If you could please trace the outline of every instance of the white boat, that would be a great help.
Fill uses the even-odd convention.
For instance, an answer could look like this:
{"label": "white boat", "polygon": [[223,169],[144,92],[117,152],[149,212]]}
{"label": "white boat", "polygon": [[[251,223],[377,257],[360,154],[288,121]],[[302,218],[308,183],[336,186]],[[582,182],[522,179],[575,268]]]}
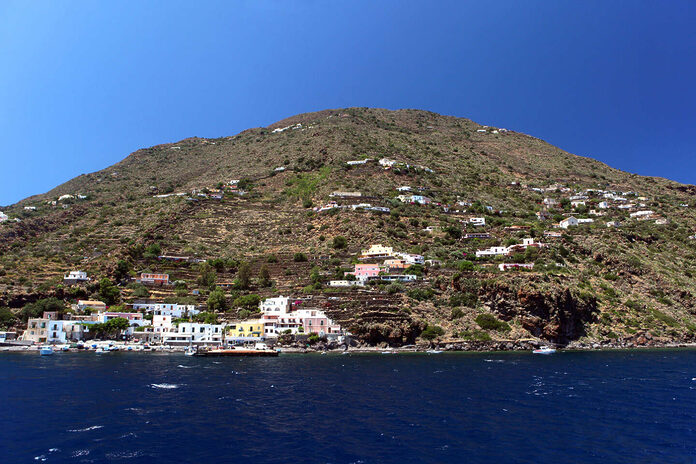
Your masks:
{"label": "white boat", "polygon": [[187,356],[193,356],[195,355],[197,350],[191,346],[187,348],[184,353]]}
{"label": "white boat", "polygon": [[55,354],[54,353],[54,351],[52,347],[50,346],[42,346],[39,348],[39,352],[41,356],[46,356]]}
{"label": "white boat", "polygon": [[444,351],[438,350],[427,350],[426,352],[430,354],[440,354]]}
{"label": "white boat", "polygon": [[109,352],[106,350],[102,347],[98,347],[95,351],[96,354],[101,354]]}
{"label": "white boat", "polygon": [[544,355],[556,353],[556,349],[544,345],[538,349],[533,350],[533,354],[544,354]]}

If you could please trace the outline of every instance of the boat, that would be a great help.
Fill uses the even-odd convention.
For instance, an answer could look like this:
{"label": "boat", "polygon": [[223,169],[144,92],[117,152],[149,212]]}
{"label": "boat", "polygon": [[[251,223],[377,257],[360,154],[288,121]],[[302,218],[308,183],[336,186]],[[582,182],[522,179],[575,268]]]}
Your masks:
{"label": "boat", "polygon": [[227,348],[205,349],[199,349],[192,355],[196,356],[209,357],[215,357],[228,356],[232,357],[247,356],[278,357],[278,351],[269,348],[263,343],[256,343],[253,348],[235,347]]}
{"label": "boat", "polygon": [[52,347],[47,345],[46,346],[42,346],[39,348],[39,352],[41,356],[46,356],[55,354],[54,353],[54,351]]}
{"label": "boat", "polygon": [[556,349],[545,345],[543,346],[542,346],[538,349],[533,350],[533,354],[544,354],[544,355],[556,353]]}
{"label": "boat", "polygon": [[440,350],[427,350],[426,352],[430,354],[440,354],[444,351]]}
{"label": "boat", "polygon": [[106,350],[102,347],[98,347],[95,351],[95,353],[100,354],[106,353],[109,351],[107,350]]}
{"label": "boat", "polygon": [[190,346],[185,350],[184,354],[187,356],[192,356],[196,355],[197,350],[191,346]]}
{"label": "boat", "polygon": [[393,350],[390,350],[386,351],[382,351],[381,354],[397,354],[398,352]]}
{"label": "boat", "polygon": [[70,347],[67,345],[65,345],[61,347],[61,351],[62,351],[66,352],[70,350]]}

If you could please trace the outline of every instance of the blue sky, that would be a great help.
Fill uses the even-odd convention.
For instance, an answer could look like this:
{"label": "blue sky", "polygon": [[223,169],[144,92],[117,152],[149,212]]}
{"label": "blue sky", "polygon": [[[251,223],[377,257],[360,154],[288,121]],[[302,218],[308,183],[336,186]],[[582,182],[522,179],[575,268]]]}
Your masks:
{"label": "blue sky", "polygon": [[196,1],[6,1],[0,2],[0,160],[0,204],[10,204],[32,194],[42,193],[77,175],[102,169],[120,160],[136,149],[192,136],[211,137],[231,135],[250,127],[265,126],[296,113],[351,106],[424,109],[529,133],[573,153],[589,156],[628,171],[696,184],[696,1],[453,1]]}

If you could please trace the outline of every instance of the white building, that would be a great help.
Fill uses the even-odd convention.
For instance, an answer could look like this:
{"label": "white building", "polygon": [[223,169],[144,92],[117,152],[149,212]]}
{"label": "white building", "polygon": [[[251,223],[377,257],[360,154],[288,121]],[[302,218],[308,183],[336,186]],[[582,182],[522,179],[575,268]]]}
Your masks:
{"label": "white building", "polygon": [[601,209],[608,209],[609,207],[609,203],[606,201],[601,201],[603,202],[599,202],[597,206]]}
{"label": "white building", "polygon": [[366,259],[370,258],[387,257],[393,256],[394,252],[392,247],[383,246],[379,244],[371,245],[369,249],[361,251],[361,258]]}
{"label": "white building", "polygon": [[372,160],[368,158],[368,159],[359,160],[349,161],[345,164],[350,165],[363,165],[367,163],[369,161],[371,161]]}
{"label": "white building", "polygon": [[534,263],[502,263],[498,266],[500,271],[505,271],[509,269],[533,269],[534,265]]}
{"label": "white building", "polygon": [[578,225],[579,224],[578,219],[572,216],[562,220],[557,226],[564,229],[568,229],[570,227],[574,227]]}
{"label": "white building", "polygon": [[290,308],[290,297],[285,297],[281,295],[281,296],[273,298],[268,298],[259,303],[259,307],[260,311],[265,314],[284,314],[288,312]]}
{"label": "white building", "polygon": [[403,259],[406,263],[407,264],[411,265],[416,264],[421,264],[421,265],[425,263],[424,257],[422,255],[412,254],[397,252],[398,253],[394,253],[394,255]]}
{"label": "white building", "polygon": [[586,224],[593,223],[594,221],[594,219],[590,218],[580,218],[582,219],[577,219],[578,224]]}
{"label": "white building", "polygon": [[24,210],[31,211],[35,211],[37,208],[34,206],[26,206],[25,205]]}
{"label": "white building", "polygon": [[389,168],[393,166],[398,162],[396,161],[391,159],[385,158],[383,158],[379,160],[379,164],[385,168]]}
{"label": "white building", "polygon": [[485,217],[472,217],[470,218],[469,219],[469,223],[475,226],[485,226],[486,222]]}
{"label": "white building", "polygon": [[401,186],[397,188],[398,191],[403,192],[411,191],[411,187],[409,186]]}
{"label": "white building", "polygon": [[655,213],[654,212],[650,210],[641,210],[643,211],[639,211],[632,213],[630,213],[630,217],[633,218],[647,217],[651,216]]}
{"label": "white building", "polygon": [[491,256],[504,255],[508,255],[508,248],[503,246],[495,246],[487,249],[483,250],[476,251],[476,257]]}
{"label": "white building", "polygon": [[0,222],[4,222],[8,220],[9,218],[4,212],[0,211]]}
{"label": "white building", "polygon": [[175,345],[184,346],[190,344],[200,346],[212,345],[213,346],[222,344],[224,331],[224,326],[217,324],[189,323],[180,323],[176,329],[171,331],[162,333],[162,343],[169,345]]}
{"label": "white building", "polygon": [[620,227],[620,222],[618,221],[610,221],[606,223],[606,226],[609,228],[616,228]]}
{"label": "white building", "polygon": [[148,313],[153,313],[153,315],[157,315],[170,316],[174,318],[178,318],[196,315],[200,312],[196,305],[185,305],[166,303],[134,303],[132,306],[134,310],[139,311],[143,310]]}
{"label": "white building", "polygon": [[364,286],[364,282],[358,280],[354,281],[344,280],[332,280],[330,281],[329,282],[329,286],[332,287],[343,287],[360,286]]}
{"label": "white building", "polygon": [[64,283],[68,285],[78,284],[78,283],[91,281],[89,277],[88,277],[86,272],[77,270],[79,271],[70,271],[68,275],[64,275]]}

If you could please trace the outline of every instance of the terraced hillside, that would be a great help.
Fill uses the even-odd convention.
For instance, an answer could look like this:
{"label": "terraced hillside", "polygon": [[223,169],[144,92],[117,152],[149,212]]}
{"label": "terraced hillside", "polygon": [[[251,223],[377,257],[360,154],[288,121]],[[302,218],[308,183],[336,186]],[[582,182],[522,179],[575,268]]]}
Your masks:
{"label": "terraced hillside", "polygon": [[[269,126],[218,139],[190,139],[139,150],[118,163],[97,173],[82,175],[52,190],[3,209],[10,219],[0,224],[0,303],[19,315],[3,324],[21,326],[21,308],[29,302],[54,296],[68,303],[82,296],[99,297],[98,280],[106,276],[120,285],[123,304],[143,297],[204,303],[215,286],[223,288],[227,300],[218,317],[228,319],[253,316],[240,296],[289,294],[310,298],[367,343],[407,344],[431,337],[451,343],[503,343],[531,339],[560,342],[644,344],[692,340],[696,333],[694,240],[696,187],[619,171],[592,159],[575,156],[528,135],[422,111],[355,108],[298,115]],[[358,255],[372,244],[388,245],[401,252],[423,255],[428,260],[415,283],[377,283],[358,289],[328,287],[356,264]],[[144,270],[168,272],[179,286],[146,290],[130,281]],[[94,282],[79,289],[62,286],[62,274],[75,268],[87,271]],[[510,253],[476,258],[476,251],[519,244],[528,237],[543,246],[510,248]],[[557,230],[552,225],[572,216],[586,222]],[[503,264],[534,264],[532,269],[499,270]],[[186,263],[157,258],[163,255],[187,256]],[[240,285],[240,268],[252,276],[248,285]],[[398,195],[427,196],[425,205]],[[335,191],[362,193],[360,197],[330,195]],[[490,238],[468,238],[467,234],[486,232]],[[475,226],[471,218],[484,218],[485,226]]]}

